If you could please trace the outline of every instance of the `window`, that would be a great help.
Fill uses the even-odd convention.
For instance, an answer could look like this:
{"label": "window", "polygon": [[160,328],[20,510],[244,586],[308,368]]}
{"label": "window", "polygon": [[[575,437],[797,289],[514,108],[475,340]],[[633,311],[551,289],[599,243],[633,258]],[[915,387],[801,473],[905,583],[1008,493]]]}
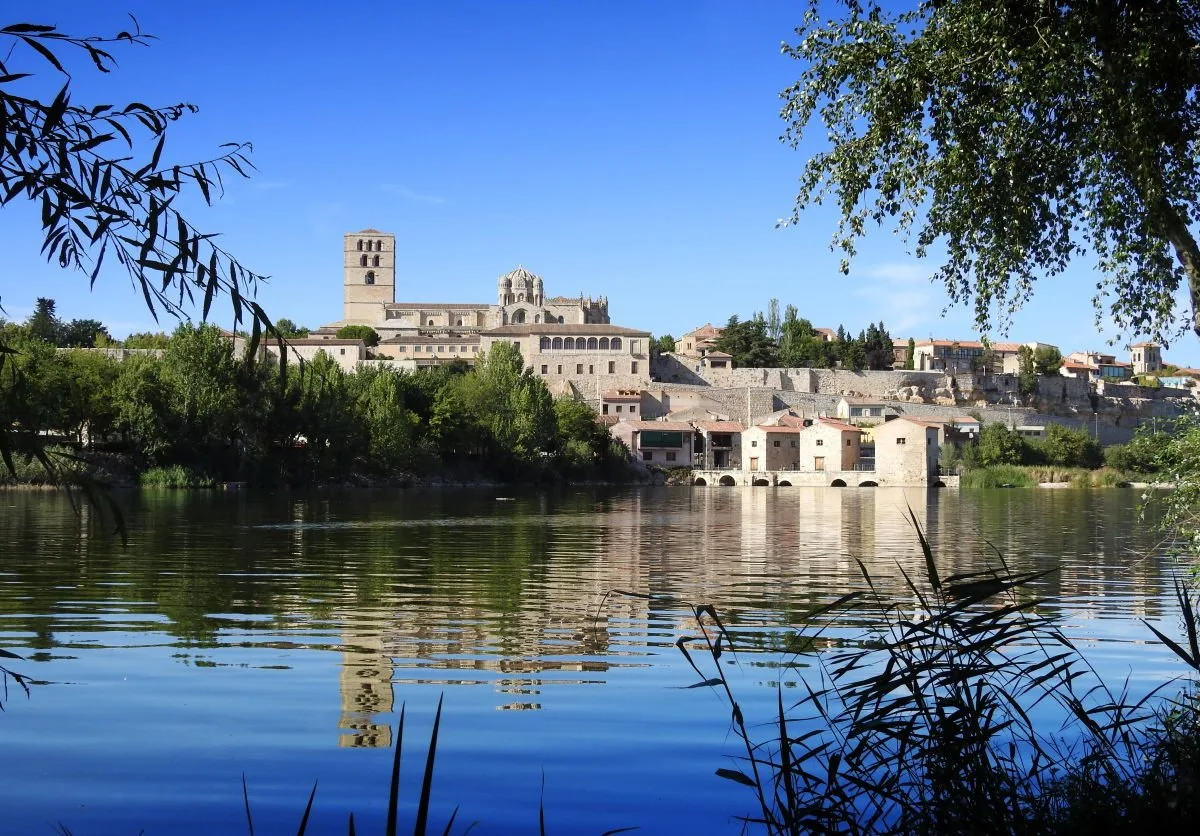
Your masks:
{"label": "window", "polygon": [[547,375],[548,373],[548,366],[546,365],[541,365],[541,372],[539,372],[543,375]]}
{"label": "window", "polygon": [[372,266],[376,267],[380,267],[380,255],[374,255],[372,261]]}
{"label": "window", "polygon": [[562,372],[563,367],[560,363],[558,366],[557,364],[557,372],[555,372],[559,375],[562,375],[563,371]]}
{"label": "window", "polygon": [[773,443],[773,447],[778,448],[781,446],[781,442],[778,440],[774,440]]}
{"label": "window", "polygon": [[793,439],[790,443],[790,447],[795,448],[797,447],[797,441]]}
{"label": "window", "polygon": [[583,364],[577,364],[576,367],[576,374],[581,375],[582,375],[583,371]]}
{"label": "window", "polygon": [[473,346],[472,349],[472,353],[478,353],[479,349],[479,347],[477,346]]}
{"label": "window", "polygon": [[365,275],[364,280],[366,285],[375,285],[375,275],[373,271],[368,271]]}
{"label": "window", "polygon": [[421,350],[421,346],[417,345],[416,344],[413,348],[414,353],[419,353]]}
{"label": "window", "polygon": [[361,239],[357,241],[357,247],[358,251],[362,251],[364,248],[364,243]]}
{"label": "window", "polygon": [[846,446],[851,448],[852,444],[852,440],[848,438],[846,440]]}
{"label": "window", "polygon": [[642,456],[644,461],[653,461],[653,453],[650,451],[643,451]]}
{"label": "window", "polygon": [[621,339],[618,337],[614,337],[611,342],[611,346],[612,350],[620,350],[622,346]]}
{"label": "window", "polygon": [[905,437],[897,437],[896,442],[898,445],[902,445],[906,444],[906,440]]}
{"label": "window", "polygon": [[431,327],[434,325],[434,321],[432,318],[427,320],[427,326]]}
{"label": "window", "polygon": [[439,345],[438,347],[438,351],[442,353],[444,353],[445,349],[445,345]]}
{"label": "window", "polygon": [[449,351],[452,353],[456,352],[457,348],[456,346],[452,345],[450,346],[449,347]]}
{"label": "window", "polygon": [[622,405],[618,404],[619,405],[615,405],[615,412],[619,414],[622,410]]}
{"label": "window", "polygon": [[427,353],[432,353],[434,352],[434,348],[433,346],[429,346],[427,345],[425,349]]}
{"label": "window", "polygon": [[550,350],[552,344],[550,337],[542,337],[540,340],[539,347],[541,351]]}
{"label": "window", "polygon": [[552,350],[563,350],[563,340],[559,337],[555,337],[552,341]]}
{"label": "window", "polygon": [[456,321],[456,325],[458,326],[462,326],[463,324],[463,320],[459,317]]}
{"label": "window", "polygon": [[821,439],[817,439],[815,443],[817,447],[818,446],[823,446],[825,440]]}
{"label": "window", "polygon": [[633,340],[630,345],[630,352],[634,354],[639,353],[639,341]]}
{"label": "window", "polygon": [[610,346],[609,345],[609,340],[606,336],[599,339],[599,350],[608,350]]}
{"label": "window", "polygon": [[597,338],[593,337],[588,339],[587,344],[587,349],[591,351],[597,350],[598,346],[598,342]]}
{"label": "window", "polygon": [[565,350],[574,350],[575,346],[575,342],[574,338],[569,337],[564,339],[564,346],[563,346]]}
{"label": "window", "polygon": [[638,374],[638,363],[634,360],[631,364],[631,374]]}
{"label": "window", "polygon": [[751,447],[757,447],[757,440],[752,440],[751,443]]}
{"label": "window", "polygon": [[406,351],[406,346],[400,345],[401,346],[397,346],[397,351],[401,353],[405,353]]}
{"label": "window", "polygon": [[628,410],[631,414],[632,413],[636,412],[637,406],[633,404],[630,404]]}
{"label": "window", "polygon": [[607,404],[602,404],[602,414],[606,415],[609,414],[609,405]]}
{"label": "window", "polygon": [[378,252],[382,250],[382,241],[380,240],[376,240],[375,245],[375,251]]}
{"label": "window", "polygon": [[360,266],[364,267],[368,266],[368,258],[365,254],[360,257]]}
{"label": "window", "polygon": [[539,314],[535,314],[534,321],[536,323],[541,323],[541,315]]}
{"label": "window", "polygon": [[615,366],[616,366],[615,361],[608,361],[608,374],[615,374],[616,372]]}
{"label": "window", "polygon": [[589,364],[588,369],[588,374],[590,375],[594,374],[594,366]]}
{"label": "window", "polygon": [[563,325],[564,321],[564,317],[560,315],[558,318],[558,323]]}
{"label": "window", "polygon": [[346,352],[344,348],[339,349],[340,355],[344,356]]}
{"label": "window", "polygon": [[676,461],[676,452],[666,452],[666,460],[670,462]]}

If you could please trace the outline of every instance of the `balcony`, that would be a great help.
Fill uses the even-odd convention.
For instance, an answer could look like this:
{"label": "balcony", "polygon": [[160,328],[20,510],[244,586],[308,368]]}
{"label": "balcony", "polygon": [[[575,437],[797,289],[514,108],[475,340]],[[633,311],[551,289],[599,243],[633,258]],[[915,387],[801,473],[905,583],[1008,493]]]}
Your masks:
{"label": "balcony", "polygon": [[852,466],[851,471],[858,472],[874,472],[876,468],[874,459],[861,459]]}

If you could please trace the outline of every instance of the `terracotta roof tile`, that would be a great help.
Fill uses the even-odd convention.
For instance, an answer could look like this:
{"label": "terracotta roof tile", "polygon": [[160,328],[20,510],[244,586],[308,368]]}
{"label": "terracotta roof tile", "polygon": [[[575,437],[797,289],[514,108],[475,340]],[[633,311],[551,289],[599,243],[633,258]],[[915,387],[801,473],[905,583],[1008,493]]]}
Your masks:
{"label": "terracotta roof tile", "polygon": [[818,424],[838,430],[841,432],[856,432],[861,433],[864,431],[859,428],[837,421],[825,419],[820,419],[814,426]]}

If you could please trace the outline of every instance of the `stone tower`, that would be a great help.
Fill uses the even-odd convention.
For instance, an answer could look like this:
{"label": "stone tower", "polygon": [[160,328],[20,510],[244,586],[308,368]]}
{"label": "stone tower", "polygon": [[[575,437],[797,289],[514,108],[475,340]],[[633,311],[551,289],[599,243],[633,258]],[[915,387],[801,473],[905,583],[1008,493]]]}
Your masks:
{"label": "stone tower", "polygon": [[385,319],[384,305],[395,302],[395,235],[368,228],[362,231],[344,234],[344,300],[343,319],[348,322],[377,325]]}

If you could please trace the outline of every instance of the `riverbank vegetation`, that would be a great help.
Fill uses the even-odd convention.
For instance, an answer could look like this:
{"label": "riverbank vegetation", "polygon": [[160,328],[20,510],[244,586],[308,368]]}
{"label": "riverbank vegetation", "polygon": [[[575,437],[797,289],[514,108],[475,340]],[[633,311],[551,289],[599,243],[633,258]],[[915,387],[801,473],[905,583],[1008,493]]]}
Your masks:
{"label": "riverbank vegetation", "polygon": [[[1038,586],[1048,572],[1015,573],[1006,568],[941,577],[931,547],[917,528],[927,569],[920,582],[905,574],[906,590],[895,599],[882,592],[861,562],[862,587],[803,619],[804,647],[826,647],[791,660],[813,672],[795,692],[780,687],[775,717],[765,726],[745,717],[725,671],[741,640],[710,605],[692,610],[701,635],[681,638],[678,645],[704,685],[722,690],[731,707],[731,725],[741,750],[738,767],[717,769],[717,774],[749,787],[756,808],[744,821],[768,833],[1043,834],[1185,832],[1200,813],[1200,796],[1195,781],[1200,765],[1200,697],[1195,676],[1200,670],[1196,613],[1200,600],[1192,586],[1175,583],[1186,637],[1178,643],[1147,623],[1148,630],[1184,662],[1190,677],[1176,696],[1159,698],[1155,691],[1137,698],[1103,680],[1050,618],[1039,613]],[[870,611],[875,626],[859,637],[840,634],[838,622],[852,610]]]}
{"label": "riverbank vegetation", "polygon": [[1187,454],[1179,442],[1187,424],[1175,421],[1170,431],[1143,429],[1127,444],[1103,447],[1085,431],[1054,424],[1047,425],[1044,438],[1029,438],[1002,424],[991,424],[983,428],[978,441],[965,444],[960,448],[948,445],[943,450],[941,466],[962,471],[962,487],[1027,487],[1045,483],[1064,483],[1079,487],[1104,487],[1123,486],[1134,482],[1175,481],[1162,476],[1175,462],[1186,460]]}
{"label": "riverbank vegetation", "polygon": [[49,437],[63,438],[59,452],[89,456],[91,451],[121,454],[143,485],[193,487],[234,480],[276,484],[395,481],[424,476],[459,481],[622,480],[629,474],[627,457],[584,402],[571,398],[553,399],[543,381],[527,370],[515,346],[498,345],[473,368],[461,363],[410,373],[380,366],[347,373],[325,354],[282,375],[277,364],[236,359],[230,342],[214,326],[182,324],[169,339],[159,357],[154,352],[117,361],[98,351],[60,351],[24,326],[2,325],[4,342],[14,350],[0,379],[0,425],[15,444],[13,481],[39,480],[39,464],[30,454]]}

